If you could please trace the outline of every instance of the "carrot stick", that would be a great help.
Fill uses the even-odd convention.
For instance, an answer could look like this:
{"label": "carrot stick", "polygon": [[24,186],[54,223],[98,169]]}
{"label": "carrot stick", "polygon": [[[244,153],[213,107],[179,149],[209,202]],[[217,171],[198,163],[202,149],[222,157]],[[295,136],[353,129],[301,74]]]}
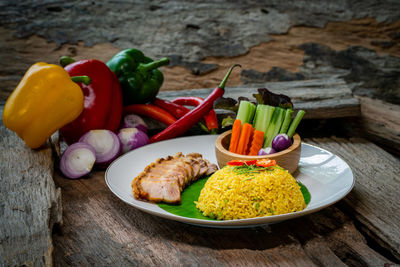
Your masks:
{"label": "carrot stick", "polygon": [[248,140],[248,144],[247,144],[244,152],[243,153],[244,155],[248,155],[248,153],[249,153],[253,138],[254,132],[255,129],[252,126],[250,130],[250,135]]}
{"label": "carrot stick", "polygon": [[238,119],[236,119],[232,127],[232,131],[230,143],[229,150],[231,152],[236,153],[237,147],[239,140],[240,133],[241,129],[241,121]]}
{"label": "carrot stick", "polygon": [[253,134],[252,142],[250,148],[248,155],[257,155],[259,151],[262,147],[263,145],[264,133],[263,131],[255,130]]}
{"label": "carrot stick", "polygon": [[251,124],[247,123],[245,123],[242,128],[236,153],[241,154],[246,154],[251,136],[252,130],[253,128]]}

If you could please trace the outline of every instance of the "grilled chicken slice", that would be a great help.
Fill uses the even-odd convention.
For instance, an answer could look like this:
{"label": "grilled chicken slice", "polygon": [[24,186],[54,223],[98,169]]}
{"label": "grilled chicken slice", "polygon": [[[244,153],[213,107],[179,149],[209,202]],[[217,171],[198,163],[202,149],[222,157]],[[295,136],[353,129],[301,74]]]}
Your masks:
{"label": "grilled chicken slice", "polygon": [[190,153],[185,156],[179,152],[176,155],[158,159],[156,161],[145,167],[144,171],[139,174],[132,182],[132,188],[135,198],[146,200],[153,202],[164,202],[176,204],[180,203],[181,199],[181,193],[186,186],[204,175],[210,175],[218,169],[216,165],[211,163],[207,160],[202,158],[202,155],[198,153]]}

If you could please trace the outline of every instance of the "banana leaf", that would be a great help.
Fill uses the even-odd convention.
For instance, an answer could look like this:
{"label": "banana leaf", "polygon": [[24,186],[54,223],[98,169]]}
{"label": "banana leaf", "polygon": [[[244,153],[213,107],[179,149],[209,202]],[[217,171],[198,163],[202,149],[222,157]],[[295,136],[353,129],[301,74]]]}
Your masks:
{"label": "banana leaf", "polygon": [[[203,188],[209,177],[205,177],[196,181],[189,186],[185,188],[181,195],[181,204],[177,205],[168,204],[164,203],[159,203],[158,206],[164,210],[175,215],[190,218],[209,220],[216,220],[211,218],[204,216],[196,207],[195,201],[197,201],[199,197],[201,189]],[[302,183],[298,182],[306,204],[310,203],[311,195],[306,187]]]}

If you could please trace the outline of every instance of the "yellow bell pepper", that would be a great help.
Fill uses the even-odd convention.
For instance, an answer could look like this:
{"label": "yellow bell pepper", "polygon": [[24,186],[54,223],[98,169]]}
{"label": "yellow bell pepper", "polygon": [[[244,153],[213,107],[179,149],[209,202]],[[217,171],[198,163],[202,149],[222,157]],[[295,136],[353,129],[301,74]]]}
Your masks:
{"label": "yellow bell pepper", "polygon": [[9,97],[6,102],[3,113],[3,121],[5,126],[18,134],[30,148],[37,148],[44,144],[49,137],[60,128],[77,118],[84,108],[84,95],[79,85],[72,81],[68,73],[61,67],[57,65],[40,62],[30,67],[16,88]]}

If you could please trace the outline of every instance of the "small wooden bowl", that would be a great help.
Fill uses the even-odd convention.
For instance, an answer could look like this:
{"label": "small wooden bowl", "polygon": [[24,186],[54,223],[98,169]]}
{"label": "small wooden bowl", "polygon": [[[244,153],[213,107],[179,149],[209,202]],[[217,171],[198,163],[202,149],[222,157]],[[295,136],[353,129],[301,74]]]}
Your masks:
{"label": "small wooden bowl", "polygon": [[287,169],[291,174],[297,169],[300,157],[301,149],[301,138],[297,133],[293,137],[293,143],[290,147],[283,151],[269,155],[257,156],[250,156],[233,153],[228,150],[230,141],[231,133],[231,129],[221,134],[217,139],[215,143],[215,151],[218,164],[220,168],[224,167],[229,161],[234,160],[246,160],[263,159],[267,158],[276,160],[277,164],[283,168]]}

